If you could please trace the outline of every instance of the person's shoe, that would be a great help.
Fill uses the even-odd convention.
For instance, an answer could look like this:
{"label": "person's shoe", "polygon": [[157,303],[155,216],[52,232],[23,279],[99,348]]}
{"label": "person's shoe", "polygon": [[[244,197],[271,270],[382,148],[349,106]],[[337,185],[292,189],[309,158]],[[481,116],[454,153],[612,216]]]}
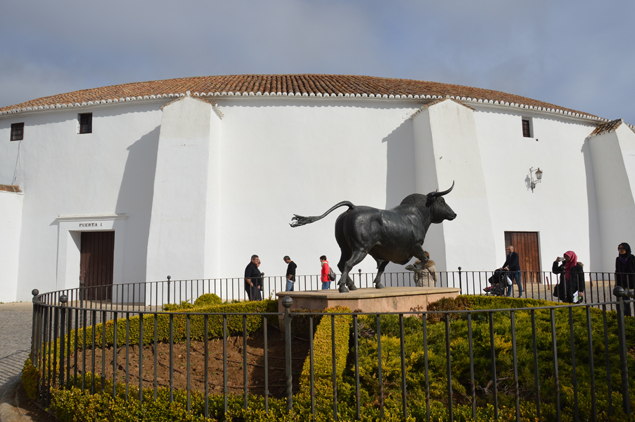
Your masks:
{"label": "person's shoe", "polygon": [[521,294],[517,297],[519,298],[523,298],[523,295]]}
{"label": "person's shoe", "polygon": [[489,292],[492,288],[493,287],[487,287],[483,289],[485,292]]}

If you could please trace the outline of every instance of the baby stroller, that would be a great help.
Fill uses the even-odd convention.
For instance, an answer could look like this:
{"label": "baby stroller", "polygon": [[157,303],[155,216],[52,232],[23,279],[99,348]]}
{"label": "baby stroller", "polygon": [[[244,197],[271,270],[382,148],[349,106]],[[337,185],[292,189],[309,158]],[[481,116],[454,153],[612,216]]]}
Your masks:
{"label": "baby stroller", "polygon": [[491,286],[487,287],[483,289],[487,295],[496,296],[506,296],[506,289],[508,286],[508,280],[507,272],[500,269],[496,269],[493,274],[488,280]]}

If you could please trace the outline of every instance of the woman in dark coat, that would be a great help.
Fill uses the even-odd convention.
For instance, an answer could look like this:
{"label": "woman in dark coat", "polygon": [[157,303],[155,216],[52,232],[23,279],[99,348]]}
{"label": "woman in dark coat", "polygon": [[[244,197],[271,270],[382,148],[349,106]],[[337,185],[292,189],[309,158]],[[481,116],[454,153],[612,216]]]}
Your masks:
{"label": "woman in dark coat", "polygon": [[573,295],[577,290],[578,294],[578,299],[576,303],[578,303],[582,301],[585,286],[583,268],[583,264],[578,262],[576,253],[572,251],[566,251],[562,258],[558,257],[552,266],[552,271],[556,274],[560,274],[560,282],[558,286],[559,290],[556,295],[564,302],[573,303]]}
{"label": "woman in dark coat", "polygon": [[[625,289],[635,289],[635,256],[631,253],[631,249],[629,243],[621,243],[618,247],[619,256],[616,258],[615,271],[615,275],[616,285],[624,288]],[[625,315],[630,316],[632,315],[631,306],[626,306],[624,312]]]}

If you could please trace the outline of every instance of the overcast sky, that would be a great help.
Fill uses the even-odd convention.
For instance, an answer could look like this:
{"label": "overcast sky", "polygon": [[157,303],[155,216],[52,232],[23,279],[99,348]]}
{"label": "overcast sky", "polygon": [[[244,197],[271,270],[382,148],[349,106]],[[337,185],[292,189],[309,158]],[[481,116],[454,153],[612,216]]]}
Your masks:
{"label": "overcast sky", "polygon": [[120,83],[203,75],[309,73],[350,74],[437,81],[500,90],[613,119],[622,118],[635,125],[635,55],[633,23],[635,0],[586,1],[518,0],[318,1],[271,0],[263,1],[159,0],[57,1],[3,0],[0,4],[0,107],[48,95]]}

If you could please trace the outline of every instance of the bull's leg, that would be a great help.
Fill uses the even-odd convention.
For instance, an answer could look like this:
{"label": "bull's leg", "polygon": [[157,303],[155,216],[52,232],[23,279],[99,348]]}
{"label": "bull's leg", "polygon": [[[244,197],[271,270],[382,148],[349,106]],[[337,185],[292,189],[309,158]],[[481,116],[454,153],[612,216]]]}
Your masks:
{"label": "bull's leg", "polygon": [[427,263],[428,259],[422,247],[422,245],[416,245],[413,251],[413,255],[421,261],[419,264],[413,266],[413,270],[415,271],[419,271],[423,269],[424,265]]}
{"label": "bull's leg", "polygon": [[357,288],[354,283],[354,282],[349,274],[349,276],[347,278],[346,284],[345,284],[348,289],[352,291],[357,290]]}
{"label": "bull's leg", "polygon": [[343,263],[342,262],[338,263],[338,267],[342,273],[340,279],[338,283],[340,293],[345,293],[350,291],[345,285],[349,278],[349,274],[353,267],[358,264],[366,257],[367,253],[364,251],[353,251],[350,258]]}
{"label": "bull's leg", "polygon": [[375,288],[379,289],[384,288],[383,284],[381,282],[381,277],[383,274],[387,265],[388,265],[389,261],[376,259],[376,260],[378,264],[378,271],[377,275],[374,280]]}

